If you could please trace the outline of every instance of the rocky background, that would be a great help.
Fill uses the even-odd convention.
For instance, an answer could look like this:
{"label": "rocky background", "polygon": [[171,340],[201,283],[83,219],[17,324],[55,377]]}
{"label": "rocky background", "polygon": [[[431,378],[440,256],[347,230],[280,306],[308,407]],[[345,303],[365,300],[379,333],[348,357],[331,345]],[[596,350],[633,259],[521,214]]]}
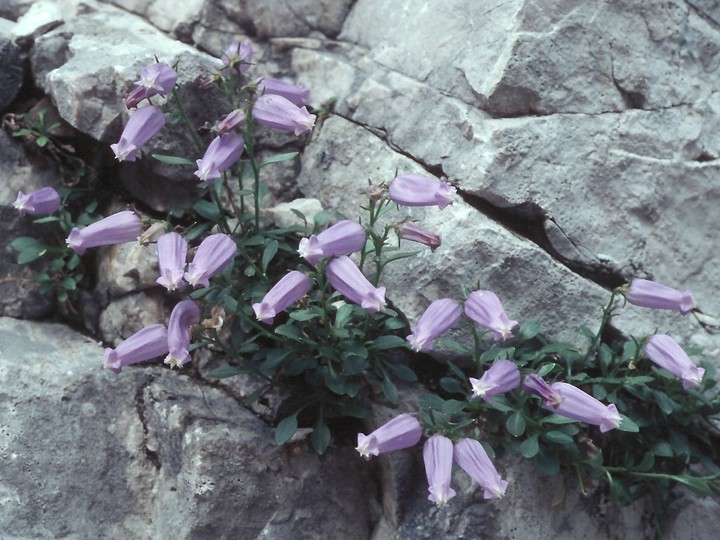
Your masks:
{"label": "rocky background", "polygon": [[[442,211],[414,210],[425,226],[444,235],[441,249],[389,270],[384,283],[392,300],[414,321],[434,298],[457,295],[461,284],[495,290],[514,319],[539,319],[548,335],[579,343],[578,325],[596,328],[611,289],[639,276],[692,290],[703,314],[683,318],[630,307],[614,322],[619,331],[643,335],[661,329],[687,347],[700,346],[708,359],[719,359],[720,259],[717,236],[720,196],[720,8],[715,0],[609,0],[583,3],[572,0],[189,0],[181,2],[164,0],[1,0],[0,5],[0,113],[18,113],[40,106],[61,123],[55,136],[73,142],[81,159],[118,189],[108,194],[107,209],[133,202],[142,212],[161,212],[192,197],[193,184],[148,159],[118,169],[107,146],[116,141],[127,117],[121,98],[141,67],[154,60],[178,64],[192,119],[213,119],[214,96],[196,92],[195,79],[217,67],[220,54],[230,42],[249,37],[257,50],[257,75],[282,76],[310,87],[315,107],[335,97],[335,111],[304,140],[272,134],[262,141],[266,148],[301,149],[301,160],[276,168],[270,195],[275,204],[304,196],[308,208],[326,207],[354,215],[368,180],[390,180],[397,169],[445,178],[459,189],[460,201]],[[407,451],[366,464],[350,446],[355,426],[325,456],[315,457],[302,438],[280,449],[271,444],[270,410],[242,408],[241,399],[252,391],[241,383],[204,380],[199,369],[176,374],[155,365],[126,370],[120,377],[101,370],[102,343],[115,344],[141,327],[167,317],[147,248],[128,245],[99,250],[97,287],[84,297],[79,317],[85,336],[60,324],[37,321],[52,314],[52,301],[37,294],[30,269],[16,266],[9,242],[29,228],[10,206],[18,191],[61,184],[56,159],[1,132],[0,237],[0,373],[2,400],[0,443],[0,530],[3,538],[188,538],[499,539],[652,538],[651,510],[640,503],[623,510],[603,500],[579,498],[572,479],[546,478],[529,464],[503,461],[499,468],[511,484],[504,500],[487,503],[466,479],[456,478],[461,494],[440,510],[428,502],[420,456]],[[719,539],[718,503],[681,492],[669,511],[668,539]],[[151,151],[179,154],[170,126]]]}

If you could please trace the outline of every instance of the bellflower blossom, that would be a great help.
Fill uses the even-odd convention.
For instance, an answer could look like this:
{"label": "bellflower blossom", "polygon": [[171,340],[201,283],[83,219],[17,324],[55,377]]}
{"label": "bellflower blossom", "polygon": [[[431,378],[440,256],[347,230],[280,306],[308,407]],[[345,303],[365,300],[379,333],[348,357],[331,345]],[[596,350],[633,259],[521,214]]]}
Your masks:
{"label": "bellflower blossom", "polygon": [[397,234],[400,239],[406,240],[422,244],[430,247],[433,253],[441,244],[441,236],[438,234],[430,232],[414,223],[409,221],[404,221],[397,229]]}
{"label": "bellflower blossom", "polygon": [[142,233],[138,239],[139,243],[144,246],[146,246],[155,241],[167,232],[167,222],[156,221]]}
{"label": "bellflower blossom", "polygon": [[133,84],[138,87],[124,96],[125,105],[128,109],[136,107],[138,103],[145,99],[158,95],[166,95],[171,91],[175,84],[177,79],[177,72],[165,63],[155,63],[142,68],[139,74],[139,79]]}
{"label": "bellflower blossom", "polygon": [[685,315],[694,309],[695,303],[691,291],[687,290],[682,292],[667,286],[649,280],[634,278],[627,291],[626,296],[627,301],[632,304],[637,306],[658,309],[676,310]]}
{"label": "bellflower blossom", "polygon": [[82,229],[74,227],[71,231],[66,241],[68,246],[81,256],[88,248],[128,242],[138,239],[143,231],[142,223],[139,217],[132,211],[122,211],[95,222]]}
{"label": "bellflower blossom", "polygon": [[281,96],[268,94],[268,95],[259,96],[253,107],[252,114],[257,123],[273,128],[293,132],[297,136],[305,133],[311,131],[314,126],[316,116],[309,113],[305,107],[299,107],[287,99]]}
{"label": "bellflower blossom", "polygon": [[368,460],[373,456],[402,449],[408,448],[418,443],[422,435],[422,427],[416,418],[408,414],[402,414],[395,417],[388,422],[378,428],[368,435],[358,434],[358,444],[356,449],[362,457]]}
{"label": "bellflower blossom", "polygon": [[226,265],[232,261],[237,250],[237,246],[232,238],[225,234],[219,233],[208,236],[203,240],[197,250],[192,263],[190,263],[184,277],[187,282],[194,286],[208,287],[210,278],[221,271]]}
{"label": "bellflower blossom", "polygon": [[129,365],[146,361],[163,355],[168,352],[168,342],[167,329],[161,324],[154,324],[144,328],[121,343],[115,349],[109,348],[105,349],[104,358],[104,366],[115,373],[120,373],[123,367]]}
{"label": "bellflower blossom", "polygon": [[220,135],[213,140],[208,147],[202,159],[196,160],[198,170],[193,174],[209,185],[216,179],[221,177],[222,173],[234,164],[240,157],[243,151],[244,145],[244,140],[240,135],[233,133]]}
{"label": "bellflower blossom", "polygon": [[702,381],[705,371],[705,369],[695,365],[686,353],[674,339],[667,335],[658,334],[651,336],[644,348],[644,352],[651,361],[670,372],[674,375],[682,380],[683,386],[686,389],[699,385]]}
{"label": "bellflower blossom", "polygon": [[489,401],[495,396],[512,390],[520,385],[521,377],[517,365],[512,361],[505,359],[496,359],[489,369],[484,373],[480,379],[472,378],[469,379],[472,387],[472,398],[482,397],[485,401]]}
{"label": "bellflower blossom", "polygon": [[246,40],[242,42],[235,42],[228,46],[221,56],[221,60],[224,66],[228,68],[235,69],[239,73],[243,73],[249,69],[251,60],[254,52],[250,41]]}
{"label": "bellflower blossom", "polygon": [[559,395],[561,400],[559,404],[554,404],[546,402],[542,405],[546,409],[559,415],[593,425],[598,425],[603,433],[617,428],[623,420],[614,404],[606,405],[573,385],[563,382],[556,382],[549,386]]}
{"label": "bellflower blossom", "polygon": [[215,131],[220,135],[233,132],[232,131],[237,127],[245,123],[246,119],[245,113],[240,109],[236,109],[231,112],[221,121],[215,126]]}
{"label": "bellflower blossom", "polygon": [[385,287],[376,288],[368,281],[353,261],[346,256],[340,256],[330,261],[326,271],[328,280],[333,287],[351,301],[360,305],[370,313],[374,313],[385,308]]}
{"label": "bellflower blossom", "polygon": [[151,106],[146,106],[137,110],[130,117],[125,127],[118,143],[110,145],[118,161],[136,161],[136,152],[144,145],[163,127],[165,120],[163,113],[157,107]]}
{"label": "bellflower blossom", "polygon": [[180,234],[173,232],[169,232],[158,238],[157,242],[158,264],[161,276],[155,281],[169,291],[183,287],[185,283],[183,279],[188,248],[188,243]]}
{"label": "bellflower blossom", "polygon": [[440,506],[444,505],[457,494],[450,486],[451,480],[453,457],[453,445],[451,440],[444,436],[435,434],[426,441],[423,450],[423,457],[430,494],[428,499]]}
{"label": "bellflower blossom", "polygon": [[181,367],[192,359],[189,353],[190,335],[190,327],[194,324],[198,323],[200,319],[200,312],[199,308],[195,302],[191,300],[185,300],[178,303],[171,313],[168,324],[167,338],[169,354],[163,362],[173,367]]}
{"label": "bellflower blossom", "polygon": [[455,324],[462,314],[462,308],[454,301],[450,299],[439,299],[432,302],[421,316],[411,334],[407,336],[407,340],[411,345],[412,349],[417,352],[421,350],[431,350],[433,341],[446,332]]}
{"label": "bellflower blossom", "polygon": [[59,209],[61,202],[60,196],[56,190],[50,187],[43,187],[43,188],[27,194],[19,190],[16,200],[13,204],[14,208],[18,210],[21,216],[28,214],[51,214]]}
{"label": "bellflower blossom", "polygon": [[285,82],[281,80],[270,77],[264,77],[258,80],[257,85],[257,90],[259,95],[269,95],[269,94],[282,96],[297,106],[302,107],[309,103],[309,99],[310,89],[306,87]]}
{"label": "bellflower blossom", "polygon": [[438,206],[441,210],[454,202],[452,196],[457,190],[448,184],[435,179],[412,174],[405,174],[396,177],[389,185],[388,190],[389,198],[394,202],[403,206]]}
{"label": "bellflower blossom", "polygon": [[509,483],[501,478],[485,450],[480,442],[474,439],[463,438],[454,444],[454,460],[474,481],[484,489],[484,499],[500,498],[504,496],[508,484]]}
{"label": "bellflower blossom", "polygon": [[526,375],[523,381],[523,389],[530,393],[535,395],[543,399],[547,405],[553,406],[557,406],[562,402],[562,398],[559,393],[555,390],[541,377],[534,373]]}
{"label": "bellflower blossom", "polygon": [[512,333],[512,328],[518,324],[517,321],[509,319],[498,297],[492,291],[482,290],[478,290],[469,294],[464,306],[465,314],[471,319],[481,326],[485,327],[493,333],[494,339],[496,341],[509,337]]}
{"label": "bellflower blossom", "polygon": [[297,301],[309,291],[312,286],[312,280],[305,274],[299,271],[292,271],[287,274],[274,286],[269,290],[260,303],[254,303],[252,307],[258,320],[268,324],[272,324],[275,316]]}
{"label": "bellflower blossom", "polygon": [[312,235],[308,238],[301,239],[299,244],[298,253],[310,263],[314,265],[321,259],[333,256],[348,255],[362,249],[366,242],[366,233],[364,227],[357,222],[349,220],[344,220],[339,222],[317,235]]}

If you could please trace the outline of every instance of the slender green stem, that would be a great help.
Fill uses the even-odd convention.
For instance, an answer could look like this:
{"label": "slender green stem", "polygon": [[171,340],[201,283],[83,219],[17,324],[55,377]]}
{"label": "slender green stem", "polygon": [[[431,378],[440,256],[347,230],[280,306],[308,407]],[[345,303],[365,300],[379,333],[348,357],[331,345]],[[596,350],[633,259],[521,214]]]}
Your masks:
{"label": "slender green stem", "polygon": [[184,124],[190,135],[199,153],[203,153],[203,145],[192,126],[185,111],[182,101],[177,90],[173,88],[172,92],[177,108],[181,122]]}
{"label": "slender green stem", "polygon": [[603,309],[603,314],[601,323],[584,357],[583,362],[584,366],[588,362],[593,353],[595,352],[600,341],[602,334],[612,315],[612,309],[615,298],[615,292],[613,291],[607,305]]}

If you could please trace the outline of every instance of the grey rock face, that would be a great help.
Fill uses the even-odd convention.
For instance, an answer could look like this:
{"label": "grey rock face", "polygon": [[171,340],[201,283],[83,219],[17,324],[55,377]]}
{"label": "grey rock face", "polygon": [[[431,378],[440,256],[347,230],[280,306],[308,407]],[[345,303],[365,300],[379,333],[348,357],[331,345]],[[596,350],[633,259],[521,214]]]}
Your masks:
{"label": "grey rock face", "polygon": [[23,83],[24,74],[20,49],[12,39],[12,30],[15,25],[4,19],[0,19],[0,111],[5,110],[8,105],[15,99]]}

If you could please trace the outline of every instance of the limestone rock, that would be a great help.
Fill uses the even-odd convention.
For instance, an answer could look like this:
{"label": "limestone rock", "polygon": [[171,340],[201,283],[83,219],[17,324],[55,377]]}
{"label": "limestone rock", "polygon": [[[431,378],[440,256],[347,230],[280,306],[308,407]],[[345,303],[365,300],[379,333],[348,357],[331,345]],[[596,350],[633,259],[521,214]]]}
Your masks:
{"label": "limestone rock", "polygon": [[153,291],[132,293],[111,301],[100,314],[99,323],[99,329],[104,342],[117,346],[121,342],[146,326],[158,323],[166,325],[168,315],[163,307],[165,296],[160,290]]}
{"label": "limestone rock", "polygon": [[4,110],[13,102],[19,91],[23,83],[24,73],[22,58],[19,47],[12,39],[12,33],[16,25],[5,19],[0,19],[0,111]]}

